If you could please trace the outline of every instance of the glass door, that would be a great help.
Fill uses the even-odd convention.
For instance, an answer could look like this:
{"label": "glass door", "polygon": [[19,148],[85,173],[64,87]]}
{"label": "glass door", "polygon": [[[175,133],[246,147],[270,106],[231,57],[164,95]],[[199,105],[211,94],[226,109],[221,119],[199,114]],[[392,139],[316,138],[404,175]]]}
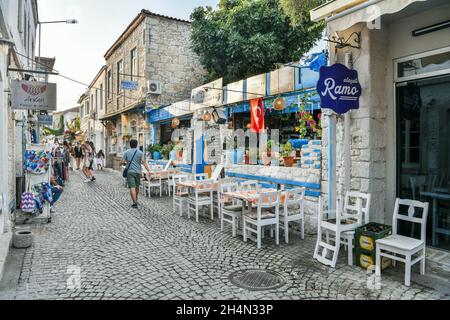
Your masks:
{"label": "glass door", "polygon": [[[397,110],[397,193],[400,198],[429,202],[430,206],[427,225],[427,237],[428,245],[444,249],[450,250],[450,128],[450,75],[398,83],[396,88]],[[403,231],[411,234],[420,235],[418,228],[411,228]]]}

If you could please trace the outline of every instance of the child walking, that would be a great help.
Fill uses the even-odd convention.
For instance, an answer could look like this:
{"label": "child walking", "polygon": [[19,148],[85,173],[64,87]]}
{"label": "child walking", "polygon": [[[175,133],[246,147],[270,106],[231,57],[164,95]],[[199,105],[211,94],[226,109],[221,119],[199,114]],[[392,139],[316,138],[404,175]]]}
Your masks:
{"label": "child walking", "polygon": [[103,171],[104,166],[104,162],[105,156],[102,150],[100,150],[96,155],[96,160],[97,170],[100,171],[100,170]]}

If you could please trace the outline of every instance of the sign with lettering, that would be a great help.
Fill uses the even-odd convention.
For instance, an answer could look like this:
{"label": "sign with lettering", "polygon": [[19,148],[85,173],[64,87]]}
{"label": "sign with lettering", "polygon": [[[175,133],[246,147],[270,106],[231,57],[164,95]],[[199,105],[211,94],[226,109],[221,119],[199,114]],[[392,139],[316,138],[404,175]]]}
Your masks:
{"label": "sign with lettering", "polygon": [[125,90],[127,90],[134,91],[138,89],[139,85],[140,84],[136,81],[122,80],[121,83],[121,88]]}
{"label": "sign with lettering", "polygon": [[191,94],[191,101],[190,112],[210,107],[218,106],[223,103],[223,77],[217,80],[194,89]]}
{"label": "sign with lettering", "polygon": [[37,116],[38,124],[41,125],[45,125],[50,126],[48,125],[53,125],[53,116],[51,115],[39,115]]}
{"label": "sign with lettering", "polygon": [[358,74],[356,70],[352,70],[341,64],[335,64],[329,67],[323,66],[320,70],[320,77],[317,86],[317,90],[321,98],[321,102],[322,108],[331,109],[339,114],[343,114],[347,112],[351,109],[359,109],[359,99],[362,93],[362,89],[358,79]]}
{"label": "sign with lettering", "polygon": [[11,95],[12,109],[35,110],[56,111],[57,107],[57,88],[56,84],[52,83],[11,80]]}

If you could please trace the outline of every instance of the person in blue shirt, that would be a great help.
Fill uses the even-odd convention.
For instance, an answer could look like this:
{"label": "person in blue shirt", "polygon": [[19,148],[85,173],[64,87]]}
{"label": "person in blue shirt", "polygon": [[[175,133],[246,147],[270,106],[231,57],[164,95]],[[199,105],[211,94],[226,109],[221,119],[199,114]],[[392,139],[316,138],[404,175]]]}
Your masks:
{"label": "person in blue shirt", "polygon": [[127,183],[130,190],[130,195],[133,202],[132,208],[138,209],[138,203],[139,187],[141,182],[142,170],[142,164],[149,173],[150,170],[144,156],[143,152],[137,149],[138,144],[138,140],[130,140],[130,147],[132,148],[124,152],[123,159],[120,164],[128,167]]}

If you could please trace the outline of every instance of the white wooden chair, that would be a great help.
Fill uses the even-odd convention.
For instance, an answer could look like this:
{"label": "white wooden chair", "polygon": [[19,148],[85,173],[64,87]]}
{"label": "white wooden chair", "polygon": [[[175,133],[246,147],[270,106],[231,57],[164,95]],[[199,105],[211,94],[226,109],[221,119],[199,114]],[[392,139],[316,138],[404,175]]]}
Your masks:
{"label": "white wooden chair", "polygon": [[[261,193],[258,200],[256,207],[250,207],[243,215],[243,232],[244,242],[247,242],[249,232],[256,234],[257,249],[261,249],[261,240],[263,236],[263,228],[269,226],[275,227],[275,237],[276,245],[279,245],[279,213],[280,199],[281,191],[273,192]],[[274,212],[269,209],[274,209]]]}
{"label": "white wooden chair", "polygon": [[218,164],[212,174],[211,178],[214,182],[215,181],[219,180],[221,172],[223,171],[224,167],[222,164]]}
{"label": "white wooden chair", "polygon": [[285,191],[285,197],[282,203],[282,210],[280,210],[280,227],[284,229],[285,239],[286,244],[290,243],[289,242],[289,223],[293,222],[297,222],[300,224],[301,232],[301,239],[304,239],[305,222],[304,211],[304,206],[305,188],[298,188]]}
{"label": "white wooden chair", "polygon": [[[420,262],[420,273],[424,276],[426,265],[426,227],[429,205],[430,204],[412,200],[405,200],[397,199],[395,206],[393,218],[393,234],[385,238],[376,241],[376,274],[381,277],[381,258],[384,257],[394,260],[394,267],[396,260],[405,263],[405,286],[411,286],[411,269],[414,264]],[[399,220],[421,225],[421,238],[417,239],[410,237],[403,236],[398,234],[398,226]],[[407,207],[407,214],[400,213],[400,207]],[[420,218],[415,217],[421,215]]]}
{"label": "white wooden chair", "polygon": [[208,174],[204,173],[202,174],[194,174],[194,179],[195,181],[208,180]]}
{"label": "white wooden chair", "polygon": [[197,188],[195,188],[194,193],[188,199],[188,218],[190,218],[193,212],[197,222],[199,222],[199,209],[203,207],[210,206],[211,220],[214,220],[213,201],[214,181],[210,180],[201,180],[197,182]]}
{"label": "white wooden chair", "polygon": [[[341,239],[344,233],[350,231],[354,231],[360,224],[358,217],[362,216],[361,203],[361,199],[356,199],[356,213],[350,214],[347,212],[343,214],[343,210],[339,201],[337,201],[336,209],[335,211],[323,210],[321,197],[319,197],[318,212],[318,232],[316,245],[314,255],[314,259],[315,259],[324,264],[335,268],[337,261],[341,244]],[[335,214],[335,219],[330,219],[330,214]],[[349,249],[349,255],[351,250]]]}
{"label": "white wooden chair", "polygon": [[183,214],[183,207],[187,202],[187,200],[189,196],[189,192],[188,188],[177,186],[177,183],[182,182],[188,181],[190,176],[181,174],[179,175],[174,175],[173,178],[173,208],[174,214],[176,211],[178,207],[180,215],[181,217]]}
{"label": "white wooden chair", "polygon": [[235,181],[230,183],[221,183],[220,185],[218,194],[220,199],[219,204],[219,208],[221,223],[221,230],[224,231],[224,224],[227,223],[231,224],[232,230],[232,236],[236,238],[239,222],[242,218],[243,209],[242,204],[237,201],[228,198],[223,196],[223,193],[228,192],[234,192],[238,191],[238,185]]}
{"label": "white wooden chair", "polygon": [[345,245],[348,252],[348,265],[353,265],[353,252],[355,245],[355,229],[369,223],[370,221],[370,216],[371,194],[369,194],[358,192],[347,192],[345,198],[342,218],[347,219],[353,219],[357,221],[357,224],[355,225],[353,230],[346,231],[341,234],[341,244]]}
{"label": "white wooden chair", "polygon": [[172,160],[169,160],[167,164],[165,165],[164,170],[165,171],[169,170],[169,169],[171,166],[173,162]]}
{"label": "white wooden chair", "polygon": [[235,178],[233,178],[229,177],[229,178],[220,179],[218,180],[219,186],[217,190],[219,191],[213,193],[213,199],[214,211],[215,209],[218,213],[220,219],[220,205],[219,201],[220,197],[219,198],[220,189],[220,185],[222,184],[226,184],[236,182]]}
{"label": "white wooden chair", "polygon": [[244,190],[242,191],[249,190],[258,190],[260,189],[260,185],[259,185],[258,181],[254,180],[245,180],[247,181],[240,182],[239,185],[240,190]]}
{"label": "white wooden chair", "polygon": [[[144,188],[144,194],[149,195],[147,196],[151,198],[151,193],[152,189],[159,189],[160,197],[162,197],[163,187],[163,183],[161,175],[153,176],[148,175],[146,180],[143,182]],[[161,168],[158,170],[152,167],[152,171],[157,173],[161,173],[162,169]]]}

